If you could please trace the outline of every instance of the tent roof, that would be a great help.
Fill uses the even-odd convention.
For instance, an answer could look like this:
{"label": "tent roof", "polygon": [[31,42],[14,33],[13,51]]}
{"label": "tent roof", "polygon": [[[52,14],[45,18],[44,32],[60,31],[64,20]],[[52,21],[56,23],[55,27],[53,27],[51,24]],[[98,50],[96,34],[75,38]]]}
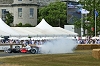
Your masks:
{"label": "tent roof", "polygon": [[55,30],[66,33],[70,35],[78,35],[78,34],[68,30],[64,29],[60,27],[54,27]]}
{"label": "tent roof", "polygon": [[6,32],[5,32],[1,30],[0,31],[0,36],[9,36],[11,34]]}
{"label": "tent roof", "polygon": [[66,30],[60,27],[53,27],[46,22],[45,19],[42,19],[42,20],[36,27],[40,29],[43,29],[41,30],[45,33],[48,32],[48,34],[55,34],[53,35],[57,34],[55,35],[62,35],[60,34],[65,35],[79,35],[76,33],[72,32],[68,30]]}
{"label": "tent roof", "polygon": [[45,37],[49,36],[47,37],[51,36],[49,37],[53,36],[51,37],[58,36],[77,36],[77,33],[72,32],[62,28],[58,27],[53,27],[50,25],[43,19],[42,20],[36,27],[10,27],[3,22],[1,18],[0,19],[0,35],[5,36],[19,36],[23,37],[26,36],[24,37],[28,36],[32,36],[30,37],[36,36]]}
{"label": "tent roof", "polygon": [[39,29],[41,28],[33,27],[10,27],[15,30],[20,34],[22,33],[24,37],[24,35],[31,36],[76,36],[78,34],[73,32],[72,32],[62,28],[58,27],[54,27],[52,28],[56,31],[45,30]]}
{"label": "tent roof", "polygon": [[4,35],[9,36],[19,36],[19,34],[8,26],[0,17],[0,33],[1,31],[0,35],[3,35],[6,36]]}
{"label": "tent roof", "polygon": [[77,36],[78,34],[70,31],[62,28],[60,27],[53,27],[47,23],[43,18],[42,21],[35,27],[12,27],[12,29],[16,30],[18,33],[29,36]]}
{"label": "tent roof", "polygon": [[40,35],[44,35],[44,34],[40,29],[33,27],[10,27],[15,30],[22,36],[35,36]]}
{"label": "tent roof", "polygon": [[41,19],[43,20],[35,27],[42,29],[45,30],[45,29],[54,30],[53,27],[46,22],[45,19]]}

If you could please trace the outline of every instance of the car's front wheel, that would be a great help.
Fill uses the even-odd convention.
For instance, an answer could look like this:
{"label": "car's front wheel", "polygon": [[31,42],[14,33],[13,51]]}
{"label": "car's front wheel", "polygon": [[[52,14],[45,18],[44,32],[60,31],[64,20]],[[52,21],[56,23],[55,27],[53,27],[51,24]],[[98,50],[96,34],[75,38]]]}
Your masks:
{"label": "car's front wheel", "polygon": [[12,53],[12,49],[10,47],[7,52],[10,53]]}

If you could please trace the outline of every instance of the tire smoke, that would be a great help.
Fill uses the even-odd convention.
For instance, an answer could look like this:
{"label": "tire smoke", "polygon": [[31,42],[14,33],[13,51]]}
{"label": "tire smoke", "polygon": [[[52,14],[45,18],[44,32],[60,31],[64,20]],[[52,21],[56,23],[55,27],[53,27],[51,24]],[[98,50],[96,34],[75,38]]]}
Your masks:
{"label": "tire smoke", "polygon": [[52,54],[65,53],[73,53],[73,50],[76,48],[77,44],[76,40],[74,39],[70,39],[66,38],[68,39],[64,38],[59,38],[61,39],[57,39],[48,41],[41,46],[40,52],[43,54]]}

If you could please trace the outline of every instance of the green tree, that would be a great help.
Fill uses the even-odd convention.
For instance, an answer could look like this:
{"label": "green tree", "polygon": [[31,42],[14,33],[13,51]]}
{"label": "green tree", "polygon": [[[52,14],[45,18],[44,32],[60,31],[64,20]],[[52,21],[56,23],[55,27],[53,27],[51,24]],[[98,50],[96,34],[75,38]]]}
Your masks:
{"label": "green tree", "polygon": [[44,18],[49,24],[56,27],[57,26],[64,27],[65,24],[67,24],[67,20],[66,17],[67,19],[66,12],[66,3],[58,1],[56,2],[51,3],[47,6],[43,7],[39,9],[39,13],[38,22],[42,21],[40,20]]}
{"label": "green tree", "polygon": [[19,23],[18,25],[17,23],[15,27],[22,27],[22,23]]}
{"label": "green tree", "polygon": [[[87,25],[86,23],[83,24],[83,28],[88,30],[88,35],[94,36],[95,31],[92,31],[91,28],[95,28],[95,22],[94,18],[95,18],[94,12],[95,8],[98,12],[99,14],[100,12],[100,0],[83,0],[85,1],[80,0],[80,3],[85,6],[82,8],[84,8],[89,11],[91,12],[88,14],[86,19],[91,22]],[[99,23],[100,19],[98,14],[98,18],[97,16],[96,20],[97,18],[96,23],[97,32],[96,32],[98,36],[100,33],[100,21]],[[78,28],[80,28],[79,23],[81,23],[81,21],[76,21],[75,24],[77,27]]]}
{"label": "green tree", "polygon": [[32,25],[27,23],[24,25],[22,26],[24,27],[32,27]]}
{"label": "green tree", "polygon": [[8,13],[7,12],[5,21],[7,25],[11,26],[11,23],[13,23],[13,18],[12,13]]}
{"label": "green tree", "polygon": [[32,25],[27,23],[23,25],[24,24],[20,23],[18,25],[17,23],[15,27],[34,27]]}

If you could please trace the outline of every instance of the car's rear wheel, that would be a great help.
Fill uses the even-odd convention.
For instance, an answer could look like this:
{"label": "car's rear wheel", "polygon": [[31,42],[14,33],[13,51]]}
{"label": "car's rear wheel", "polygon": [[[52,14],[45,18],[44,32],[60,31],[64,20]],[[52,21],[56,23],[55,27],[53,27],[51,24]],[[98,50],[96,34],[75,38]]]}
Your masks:
{"label": "car's rear wheel", "polygon": [[36,54],[37,52],[37,50],[33,48],[34,49],[32,49],[29,51],[33,54]]}

